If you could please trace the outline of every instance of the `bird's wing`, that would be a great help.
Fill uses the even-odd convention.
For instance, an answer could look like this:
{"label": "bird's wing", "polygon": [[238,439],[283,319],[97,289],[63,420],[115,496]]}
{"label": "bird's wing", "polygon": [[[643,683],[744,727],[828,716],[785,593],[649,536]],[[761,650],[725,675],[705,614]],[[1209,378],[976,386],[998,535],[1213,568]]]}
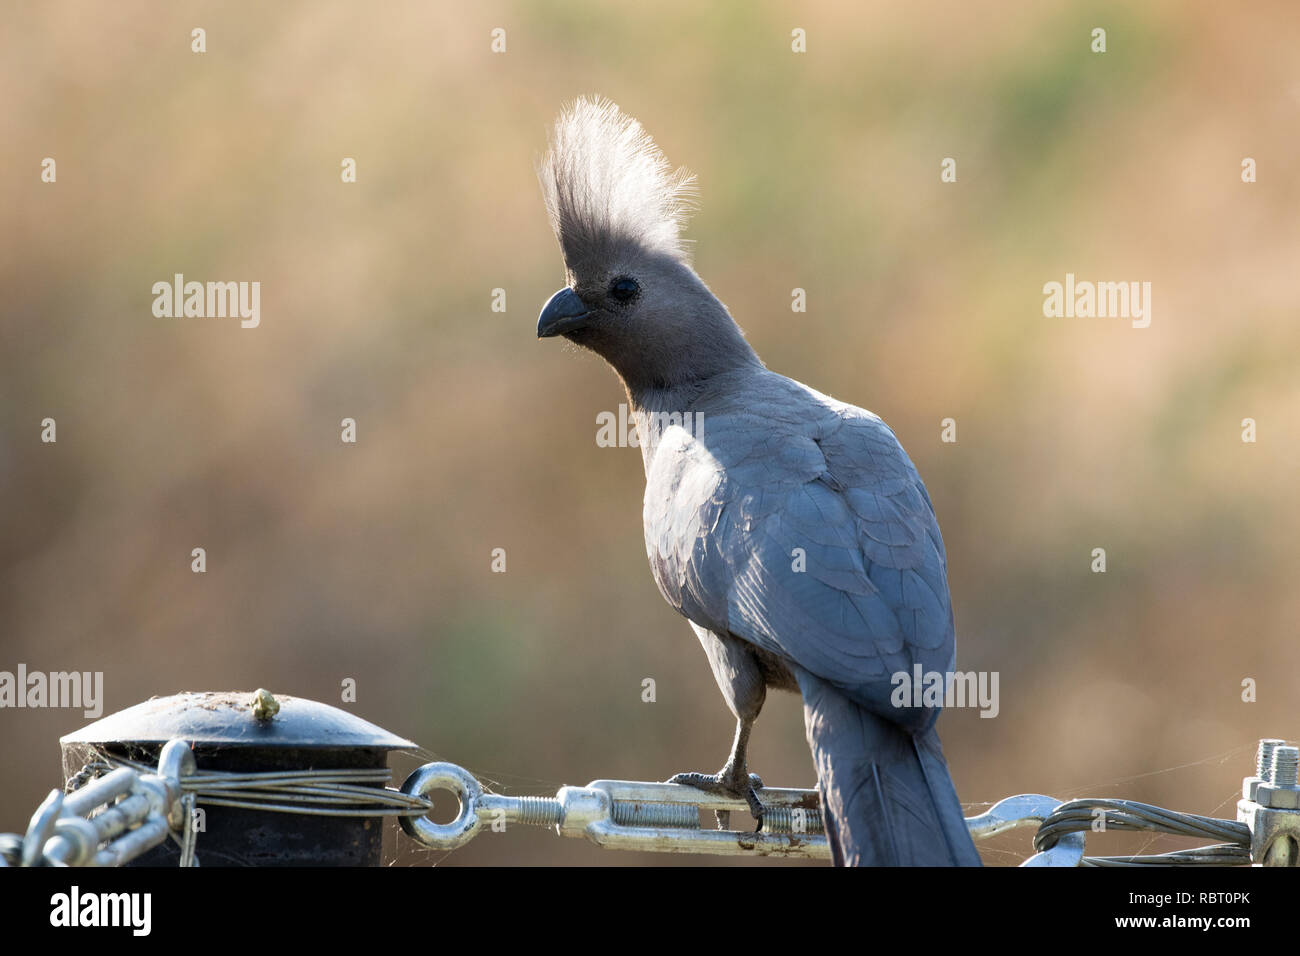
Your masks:
{"label": "bird's wing", "polygon": [[675,427],[665,433],[649,469],[644,514],[648,555],[659,587],[671,604],[699,625],[738,636],[837,685],[869,707],[887,703],[890,675],[922,664],[926,671],[947,671],[953,664],[953,628],[943,543],[930,501],[916,470],[887,425],[874,415],[783,379],[784,385],[763,395],[720,402],[694,435]]}

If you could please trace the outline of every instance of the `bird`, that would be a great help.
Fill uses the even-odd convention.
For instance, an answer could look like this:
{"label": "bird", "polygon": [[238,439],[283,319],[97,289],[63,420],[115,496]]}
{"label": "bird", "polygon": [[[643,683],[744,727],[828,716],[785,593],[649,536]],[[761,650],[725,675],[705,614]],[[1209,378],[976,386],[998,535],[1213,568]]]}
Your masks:
{"label": "bird", "polygon": [[684,168],[675,169],[639,122],[606,98],[584,95],[561,109],[537,168],[546,211],[562,255],[566,284],[545,303],[537,320],[537,338],[560,337],[603,358],[623,382],[644,465],[643,523],[647,556],[659,592],[690,623],[737,724],[730,754],[718,773],[679,772],[670,781],[745,801],[762,829],[762,780],[748,769],[747,752],[752,730],[769,690],[801,694],[826,834],[834,865],[980,866],[935,728],[941,706],[896,692],[899,674],[951,672],[955,665],[955,634],[944,545],[928,491],[896,436],[882,418],[767,369],[725,306],[694,270],[683,230],[698,201],[697,179]]}

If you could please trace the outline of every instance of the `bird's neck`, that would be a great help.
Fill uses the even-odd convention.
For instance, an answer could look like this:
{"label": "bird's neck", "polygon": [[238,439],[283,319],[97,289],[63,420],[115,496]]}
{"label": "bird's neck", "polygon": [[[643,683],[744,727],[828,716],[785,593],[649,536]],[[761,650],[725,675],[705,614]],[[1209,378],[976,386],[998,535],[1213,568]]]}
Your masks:
{"label": "bird's neck", "polygon": [[605,356],[624,383],[647,471],[664,433],[675,425],[702,439],[697,402],[722,380],[749,371],[760,371],[765,367],[725,307],[692,272],[693,282],[684,286],[693,293],[680,310],[662,319],[656,341],[641,343],[623,353]]}
{"label": "bird's neck", "polygon": [[706,424],[702,406],[709,403],[701,401],[713,390],[721,387],[722,380],[750,370],[761,370],[764,366],[750,349],[751,360],[722,368],[712,375],[670,385],[651,385],[635,387],[624,381],[631,417],[636,427],[645,470],[649,474],[651,464],[665,434],[670,428],[679,427],[698,440],[706,441]]}
{"label": "bird's neck", "polygon": [[695,435],[693,407],[703,389],[703,382],[667,388],[647,388],[635,389],[625,383],[631,416],[636,428],[645,471],[649,474],[650,466],[666,430],[674,425],[678,425]]}

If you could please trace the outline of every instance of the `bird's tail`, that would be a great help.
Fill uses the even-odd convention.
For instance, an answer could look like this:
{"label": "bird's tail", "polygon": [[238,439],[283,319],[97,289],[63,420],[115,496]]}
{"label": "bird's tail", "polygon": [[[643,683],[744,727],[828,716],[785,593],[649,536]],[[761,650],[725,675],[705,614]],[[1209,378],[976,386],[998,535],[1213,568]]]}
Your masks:
{"label": "bird's tail", "polygon": [[804,703],[807,734],[817,772],[824,819],[835,865],[860,866],[978,866],[982,864],[966,827],[959,801],[933,725],[915,734],[855,703],[834,686],[804,671],[798,675]]}

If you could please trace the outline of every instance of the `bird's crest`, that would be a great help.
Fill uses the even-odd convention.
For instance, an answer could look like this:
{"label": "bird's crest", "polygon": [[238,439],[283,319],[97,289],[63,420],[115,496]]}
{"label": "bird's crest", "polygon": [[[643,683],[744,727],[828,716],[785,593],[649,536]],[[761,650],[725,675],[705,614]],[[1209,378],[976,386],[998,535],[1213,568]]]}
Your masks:
{"label": "bird's crest", "polygon": [[686,241],[679,235],[694,205],[695,179],[685,168],[675,170],[641,124],[606,99],[580,98],[562,112],[551,134],[549,150],[537,167],[548,213],[567,266],[574,271],[581,264],[606,260],[628,244],[686,260]]}

